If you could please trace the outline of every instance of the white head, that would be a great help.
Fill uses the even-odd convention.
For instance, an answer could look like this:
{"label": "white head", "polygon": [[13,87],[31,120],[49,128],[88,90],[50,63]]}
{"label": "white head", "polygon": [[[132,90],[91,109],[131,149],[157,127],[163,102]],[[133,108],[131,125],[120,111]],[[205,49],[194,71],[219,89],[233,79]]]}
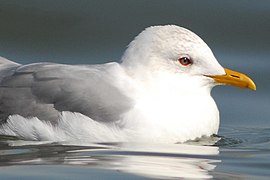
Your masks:
{"label": "white head", "polygon": [[[211,87],[219,83],[224,83],[232,85],[240,86],[239,84],[240,78],[237,79],[235,74],[231,76],[226,70],[219,64],[208,45],[198,36],[194,33],[184,28],[174,25],[167,25],[163,26],[154,26],[147,28],[136,37],[129,45],[122,58],[122,64],[131,76],[139,76],[137,75],[147,73],[148,75],[162,72],[165,73],[169,73],[184,76],[188,79],[196,77],[201,79],[197,82],[207,81]],[[229,77],[230,82],[224,82],[224,78],[221,80],[217,80],[216,77]],[[248,87],[250,88],[250,81]],[[237,81],[237,85],[235,81]]]}

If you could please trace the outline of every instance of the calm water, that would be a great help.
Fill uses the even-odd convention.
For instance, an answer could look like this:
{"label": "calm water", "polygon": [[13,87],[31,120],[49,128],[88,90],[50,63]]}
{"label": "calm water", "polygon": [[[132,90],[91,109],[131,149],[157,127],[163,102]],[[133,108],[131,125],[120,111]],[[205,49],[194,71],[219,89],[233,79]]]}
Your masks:
{"label": "calm water", "polygon": [[28,142],[17,140],[7,140],[9,137],[2,137],[1,144],[1,162],[0,175],[1,179],[15,179],[19,178],[28,179],[95,179],[177,179],[181,178],[218,179],[269,179],[270,173],[270,129],[246,128],[223,128],[222,131],[224,135],[218,143],[212,146],[204,146],[198,145],[196,141],[191,144],[171,144],[173,145],[123,143],[91,144],[84,146],[61,145],[57,143],[46,143]]}
{"label": "calm water", "polygon": [[0,136],[0,179],[168,179],[194,178],[205,179],[270,179],[270,83],[270,37],[269,33],[270,25],[270,1],[231,0],[214,2],[209,0],[201,1],[181,1],[141,0],[127,1],[123,0],[103,2],[99,1],[73,1],[67,0],[49,1],[32,0],[24,1],[1,1],[0,3],[0,55],[21,63],[26,63],[42,61],[49,61],[73,64],[82,63],[104,63],[119,58],[130,40],[143,29],[148,26],[158,24],[177,24],[190,28],[199,34],[212,48],[220,63],[224,66],[247,74],[254,79],[257,85],[257,92],[230,87],[215,87],[212,93],[220,109],[221,117],[220,140],[214,145],[201,145],[213,142],[217,137],[187,144],[144,144],[126,143],[88,144],[81,146],[73,145],[68,142],[55,143],[47,142],[29,142],[7,137]]}

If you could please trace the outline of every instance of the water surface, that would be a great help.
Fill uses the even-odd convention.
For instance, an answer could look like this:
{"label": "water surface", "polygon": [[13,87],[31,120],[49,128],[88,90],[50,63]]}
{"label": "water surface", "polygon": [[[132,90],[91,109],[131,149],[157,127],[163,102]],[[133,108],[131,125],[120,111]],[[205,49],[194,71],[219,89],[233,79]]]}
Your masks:
{"label": "water surface", "polygon": [[[267,179],[270,175],[270,129],[263,129],[253,128],[249,129],[241,128],[228,128],[221,129],[223,136],[213,138],[221,138],[215,145],[201,145],[202,142],[206,143],[205,139],[198,142],[190,142],[187,144],[157,144],[125,143],[100,143],[86,144],[82,146],[76,145],[72,145],[68,142],[55,143],[47,142],[32,142],[13,139],[9,137],[1,137],[1,158],[0,179],[15,179],[19,178],[32,179],[38,178],[63,179],[87,179],[91,178],[108,179],[176,179],[182,178],[217,179]],[[214,139],[207,139],[208,142]]]}

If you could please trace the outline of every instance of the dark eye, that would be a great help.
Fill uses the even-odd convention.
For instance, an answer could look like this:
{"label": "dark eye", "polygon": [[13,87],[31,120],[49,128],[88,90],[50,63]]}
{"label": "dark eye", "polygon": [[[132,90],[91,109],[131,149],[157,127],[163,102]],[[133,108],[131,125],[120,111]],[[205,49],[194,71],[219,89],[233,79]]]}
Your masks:
{"label": "dark eye", "polygon": [[191,63],[192,65],[192,62],[190,58],[188,57],[182,57],[177,60],[179,61],[181,65],[186,66],[190,65]]}

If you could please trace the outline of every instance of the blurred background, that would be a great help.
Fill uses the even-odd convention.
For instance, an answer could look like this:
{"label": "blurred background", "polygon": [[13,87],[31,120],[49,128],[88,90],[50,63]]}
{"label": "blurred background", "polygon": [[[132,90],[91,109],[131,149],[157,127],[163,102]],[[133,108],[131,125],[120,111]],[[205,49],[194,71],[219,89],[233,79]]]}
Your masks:
{"label": "blurred background", "polygon": [[242,72],[250,76],[257,83],[257,91],[253,91],[226,86],[214,88],[213,95],[219,107],[221,114],[221,134],[223,128],[238,127],[258,128],[265,127],[270,127],[270,70],[270,1],[266,0],[234,0],[218,1],[206,0],[202,1],[190,0],[113,0],[109,1],[91,0],[11,0],[0,0],[0,56],[23,64],[42,61],[75,64],[81,63],[85,64],[98,63],[103,63],[111,61],[118,61],[130,41],[145,28],[152,25],[175,24],[192,30],[205,40],[212,49],[220,63],[225,67]]}

